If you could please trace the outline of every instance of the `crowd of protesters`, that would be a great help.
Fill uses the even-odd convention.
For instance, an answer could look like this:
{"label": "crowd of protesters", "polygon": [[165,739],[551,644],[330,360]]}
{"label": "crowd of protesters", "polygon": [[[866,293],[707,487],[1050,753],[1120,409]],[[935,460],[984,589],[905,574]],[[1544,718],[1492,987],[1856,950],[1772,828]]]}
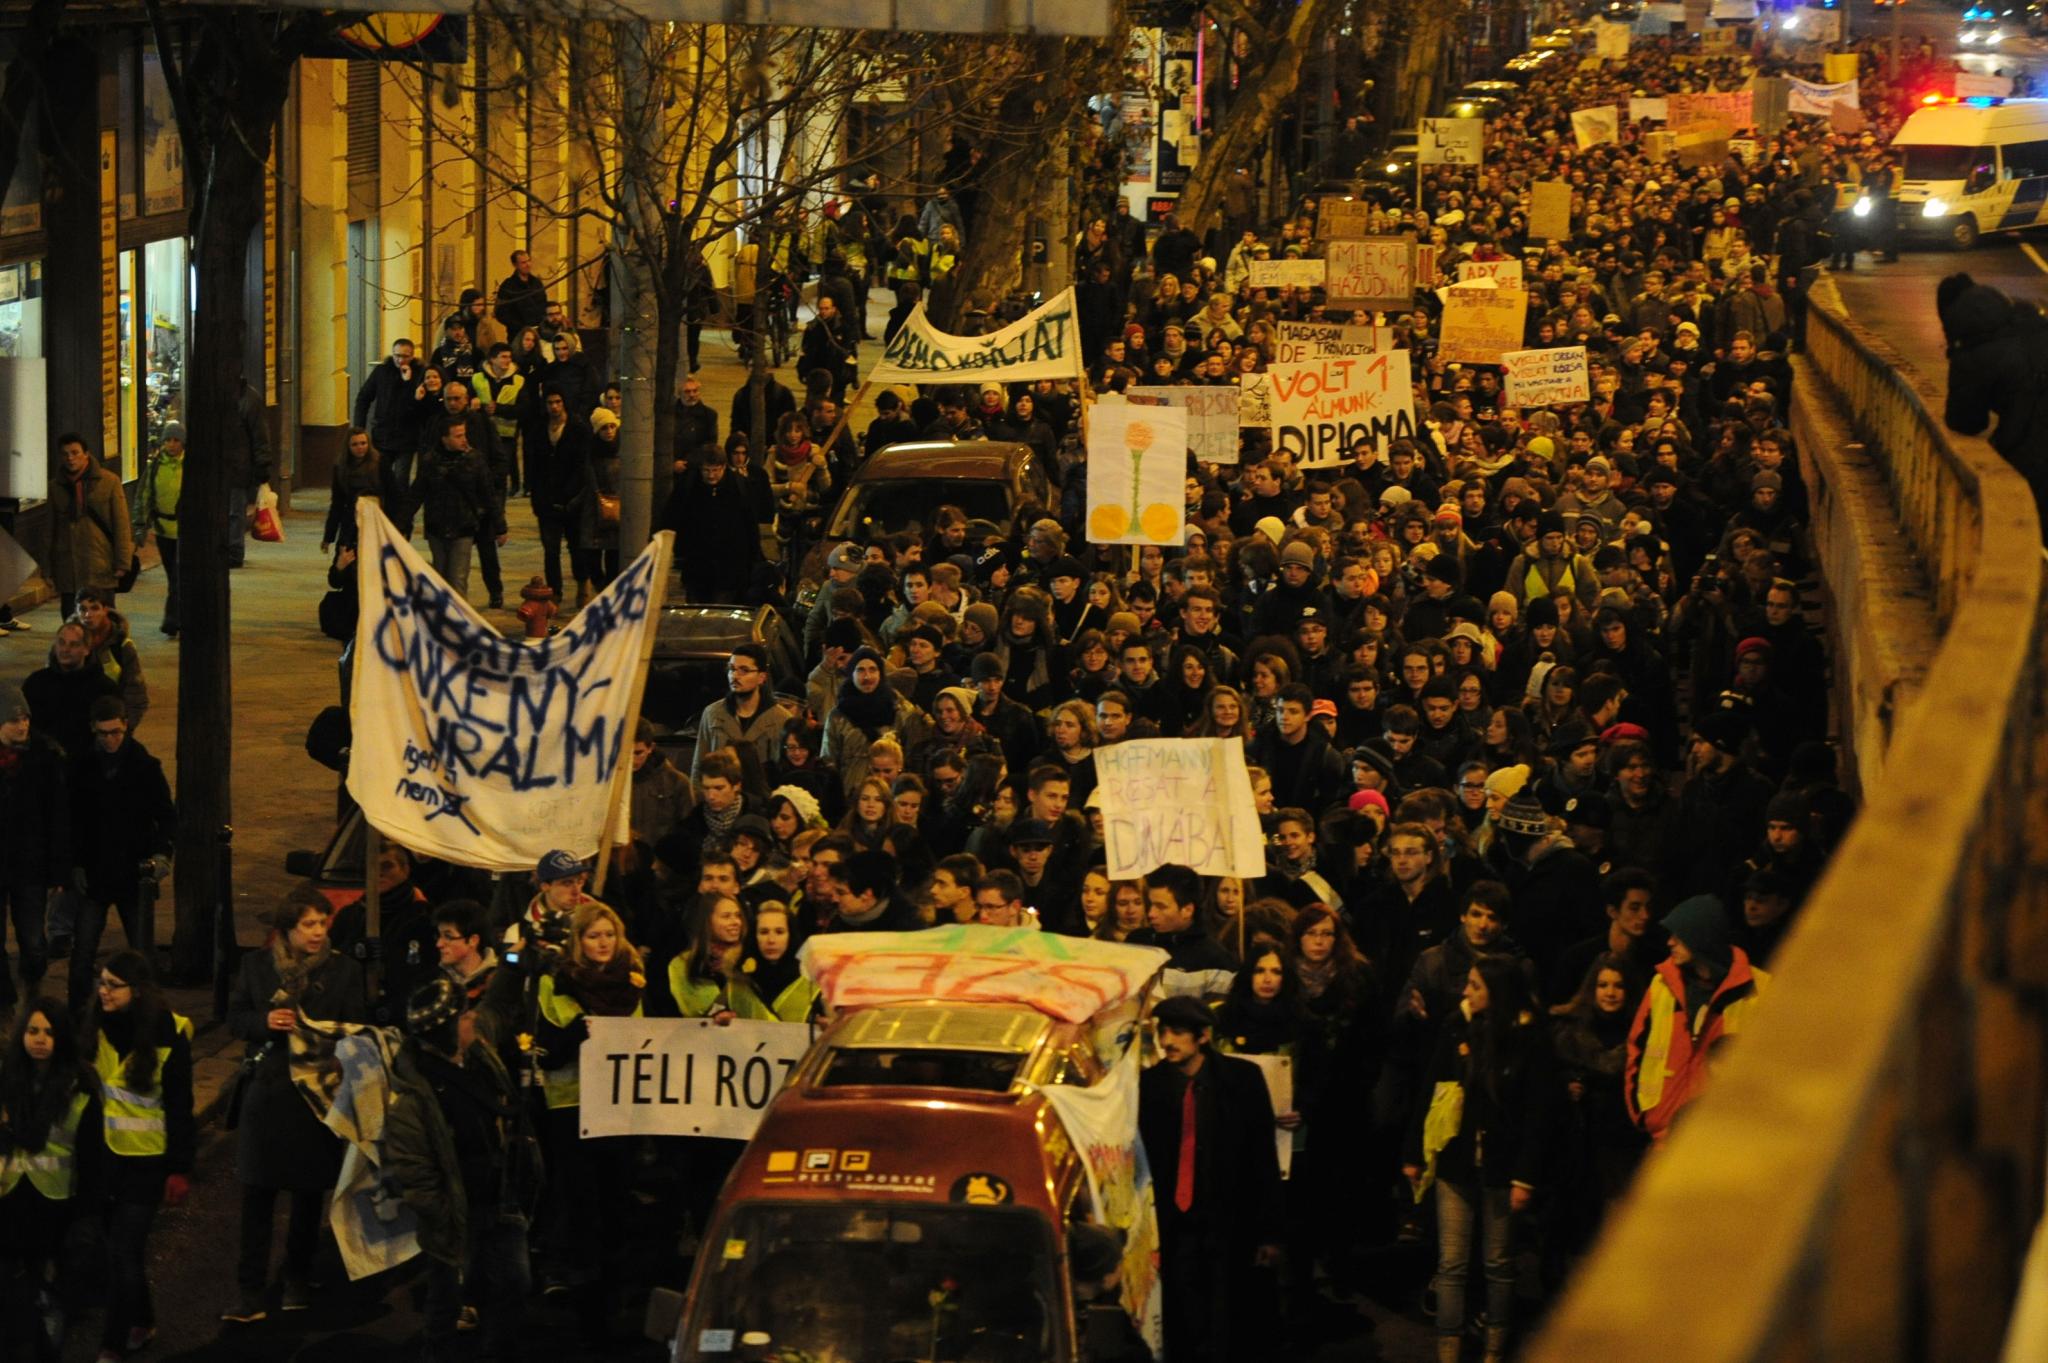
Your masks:
{"label": "crowd of protesters", "polygon": [[[1136,552],[1085,541],[1078,385],[1055,382],[889,392],[837,439],[869,282],[921,288],[969,222],[944,194],[882,239],[869,209],[839,206],[806,241],[825,278],[862,283],[804,344],[803,398],[774,383],[759,458],[738,418],[725,441],[692,378],[678,401],[677,561],[688,598],[773,605],[805,643],[807,675],[778,691],[767,648],[742,644],[686,750],[645,724],[632,749],[631,831],[593,898],[590,866],[557,852],[536,867],[530,902],[387,847],[374,934],[361,904],[295,894],[242,965],[228,1019],[249,1050],[233,1096],[242,1239],[228,1321],[240,1329],[311,1305],[322,1209],[344,1151],[294,1082],[288,1040],[310,1021],[406,1027],[393,1072],[415,1101],[390,1133],[392,1188],[421,1218],[430,1354],[474,1334],[490,1357],[515,1353],[534,1286],[601,1331],[627,1273],[612,1225],[649,1170],[578,1136],[577,1054],[592,1016],[814,1019],[821,1001],[795,960],[810,935],[976,922],[1158,946],[1193,991],[1163,1003],[1140,1115],[1160,1202],[1169,1358],[1234,1359],[1315,1330],[1320,1300],[1433,1240],[1439,1358],[1453,1363],[1472,1330],[1501,1359],[1532,1293],[1550,1292],[1770,990],[1769,965],[1854,811],[1837,780],[1800,457],[1787,418],[1804,295],[1819,261],[1842,254],[1841,188],[1883,170],[1889,83],[1866,76],[1867,135],[1806,122],[1761,139],[1757,156],[1691,167],[1649,159],[1642,126],[1581,151],[1571,109],[1741,81],[1749,59],[1641,39],[1619,69],[1555,62],[1490,127],[1482,167],[1427,167],[1419,203],[1389,202],[1374,229],[1433,243],[1445,279],[1462,259],[1524,259],[1530,346],[1586,345],[1593,399],[1533,412],[1509,404],[1497,369],[1440,356],[1434,291],[1385,321],[1414,364],[1413,434],[1307,467],[1287,443],[1248,429],[1236,464],[1187,463],[1185,544]],[[73,974],[68,1003],[26,990],[0,1065],[0,1329],[48,1357],[89,1280],[78,1245],[105,1250],[103,1359],[143,1349],[154,1331],[144,1254],[155,1208],[182,1200],[193,1156],[190,1024],[166,1007],[146,958],[131,952]],[[564,541],[581,597],[615,570],[618,406],[521,252],[495,301],[469,296],[429,357],[402,341],[365,387],[323,539],[350,547],[355,497],[379,494],[460,591],[476,550],[495,607],[504,496],[528,490],[558,595]],[[1120,206],[1082,231],[1075,264],[1092,388],[1230,382],[1267,364],[1276,320],[1372,320],[1248,283],[1256,258],[1316,251],[1312,202],[1280,222],[1147,230]],[[1095,750],[1145,736],[1242,739],[1269,851],[1263,878],[1206,880],[1179,866],[1120,881],[1106,875]],[[1023,441],[1046,461],[1057,495],[987,537],[944,504],[914,529],[833,545],[811,599],[768,556],[876,449],[909,438]],[[0,784],[56,780],[57,760],[20,702],[0,730]],[[700,1141],[675,1154],[677,1209],[700,1230],[732,1154]],[[35,899],[71,865],[10,824],[11,896]],[[1570,237],[1528,237],[1529,186],[1555,178],[1573,185]],[[1235,1054],[1292,1055],[1293,1107],[1277,1114]],[[103,773],[135,720],[110,693],[87,708]],[[281,1276],[270,1261],[279,1194],[288,1216]],[[1294,1146],[1284,1189],[1273,1164],[1276,1125]]]}

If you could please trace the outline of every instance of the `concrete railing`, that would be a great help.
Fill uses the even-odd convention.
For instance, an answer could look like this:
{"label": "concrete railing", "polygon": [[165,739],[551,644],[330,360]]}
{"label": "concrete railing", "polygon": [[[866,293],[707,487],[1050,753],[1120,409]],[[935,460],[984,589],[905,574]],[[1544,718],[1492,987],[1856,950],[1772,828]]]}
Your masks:
{"label": "concrete railing", "polygon": [[[2048,937],[2040,850],[2048,845],[2042,690],[2043,556],[2029,489],[1984,443],[1942,430],[1939,394],[1855,323],[1818,305],[1811,311],[1796,403],[1830,404],[1885,475],[1902,525],[1932,585],[1939,641],[1916,695],[1881,728],[1844,715],[1845,730],[1887,735],[1882,779],[1865,782],[1865,806],[1778,957],[1759,1021],[1731,1047],[1708,1092],[1656,1153],[1529,1354],[1537,1363],[1677,1359],[1697,1363],[1995,1359],[2042,1198]],[[1887,587],[1867,577],[1830,583],[1839,602]],[[1837,451],[1805,452],[1824,480]]]}

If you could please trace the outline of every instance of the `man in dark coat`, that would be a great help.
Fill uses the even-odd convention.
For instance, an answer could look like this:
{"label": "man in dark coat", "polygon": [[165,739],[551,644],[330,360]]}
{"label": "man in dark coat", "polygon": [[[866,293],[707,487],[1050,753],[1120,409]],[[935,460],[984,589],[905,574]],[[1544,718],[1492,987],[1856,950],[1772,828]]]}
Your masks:
{"label": "man in dark coat", "polygon": [[[64,792],[63,756],[47,738],[32,730],[30,706],[21,691],[8,687],[0,696],[0,888],[14,926],[24,992],[33,998],[49,964],[45,920],[48,889],[63,884],[69,861],[69,808]],[[17,998],[4,953],[4,921],[0,921],[0,1014],[11,1012]]]}
{"label": "man in dark coat", "polygon": [[1750,728],[1740,713],[1717,709],[1699,716],[1692,740],[1694,770],[1680,793],[1681,827],[1685,830],[1684,867],[1677,885],[1669,887],[1678,897],[1726,893],[1748,853],[1763,836],[1767,807],[1773,793],[1771,783],[1741,759],[1741,748]]}
{"label": "man in dark coat", "polygon": [[688,600],[694,603],[742,601],[760,548],[759,525],[744,480],[729,476],[726,451],[712,445],[701,451],[695,476],[678,484],[671,498],[665,524],[677,532],[681,573]]}
{"label": "man in dark coat", "polygon": [[546,317],[548,302],[545,282],[535,274],[530,253],[521,250],[512,252],[513,273],[499,285],[493,315],[514,339],[521,329],[528,326],[539,327]]}
{"label": "man in dark coat", "polygon": [[1152,1172],[1161,1240],[1161,1274],[1167,1359],[1210,1362],[1255,1356],[1256,1323],[1244,1308],[1254,1269],[1277,1262],[1281,1197],[1273,1110],[1263,1075],[1250,1062],[1218,1054],[1210,1045],[1211,1015],[1197,1000],[1180,995],[1163,1001],[1154,1011],[1162,1059],[1140,1078],[1139,1127]]}
{"label": "man in dark coat", "polygon": [[90,649],[84,625],[72,619],[60,627],[54,637],[47,665],[27,676],[21,688],[40,734],[71,758],[86,752],[90,745],[90,712],[97,699],[120,696],[120,686],[100,668],[90,666]]}
{"label": "man in dark coat", "polygon": [[89,1001],[96,978],[96,956],[110,904],[119,912],[129,946],[141,951],[139,891],[145,862],[159,882],[169,872],[176,812],[161,762],[130,736],[119,697],[102,697],[90,707],[92,747],[73,758],[70,770],[71,818],[76,854],[73,885],[80,898],[70,966],[69,996],[75,1011]]}
{"label": "man in dark coat", "polygon": [[1997,418],[1988,438],[1994,449],[2020,472],[2033,490],[2043,526],[2044,542],[2048,542],[2048,385],[2048,319],[2032,304],[2013,300],[1993,287],[1976,284],[1967,273],[1946,277],[1937,289],[1937,303],[1951,367],[1944,421],[1949,428],[1968,435],[1980,435]]}
{"label": "man in dark coat", "polygon": [[415,396],[426,365],[416,360],[413,341],[402,338],[394,342],[389,358],[373,369],[356,396],[352,414],[353,424],[368,431],[373,446],[381,452],[387,470],[386,496],[393,487],[403,490],[409,469],[390,466],[407,461],[419,443]]}

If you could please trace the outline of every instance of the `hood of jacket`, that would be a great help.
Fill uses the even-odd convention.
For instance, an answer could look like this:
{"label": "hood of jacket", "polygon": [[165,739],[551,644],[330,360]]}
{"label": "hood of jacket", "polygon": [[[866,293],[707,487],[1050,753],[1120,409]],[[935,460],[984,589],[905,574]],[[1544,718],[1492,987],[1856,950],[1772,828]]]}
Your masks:
{"label": "hood of jacket", "polygon": [[1943,314],[1942,320],[1952,342],[1958,346],[1969,347],[1990,340],[2012,320],[2016,310],[2013,301],[1998,289],[1987,285],[1973,284],[1956,297]]}

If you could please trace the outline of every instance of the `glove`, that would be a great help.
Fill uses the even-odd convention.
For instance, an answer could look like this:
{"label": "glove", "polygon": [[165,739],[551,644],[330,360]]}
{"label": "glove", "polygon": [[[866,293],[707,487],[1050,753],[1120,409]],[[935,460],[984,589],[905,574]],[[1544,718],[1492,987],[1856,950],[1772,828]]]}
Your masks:
{"label": "glove", "polygon": [[163,1201],[165,1206],[174,1209],[183,1205],[189,1196],[190,1188],[189,1178],[182,1174],[171,1174],[166,1177],[164,1188]]}

